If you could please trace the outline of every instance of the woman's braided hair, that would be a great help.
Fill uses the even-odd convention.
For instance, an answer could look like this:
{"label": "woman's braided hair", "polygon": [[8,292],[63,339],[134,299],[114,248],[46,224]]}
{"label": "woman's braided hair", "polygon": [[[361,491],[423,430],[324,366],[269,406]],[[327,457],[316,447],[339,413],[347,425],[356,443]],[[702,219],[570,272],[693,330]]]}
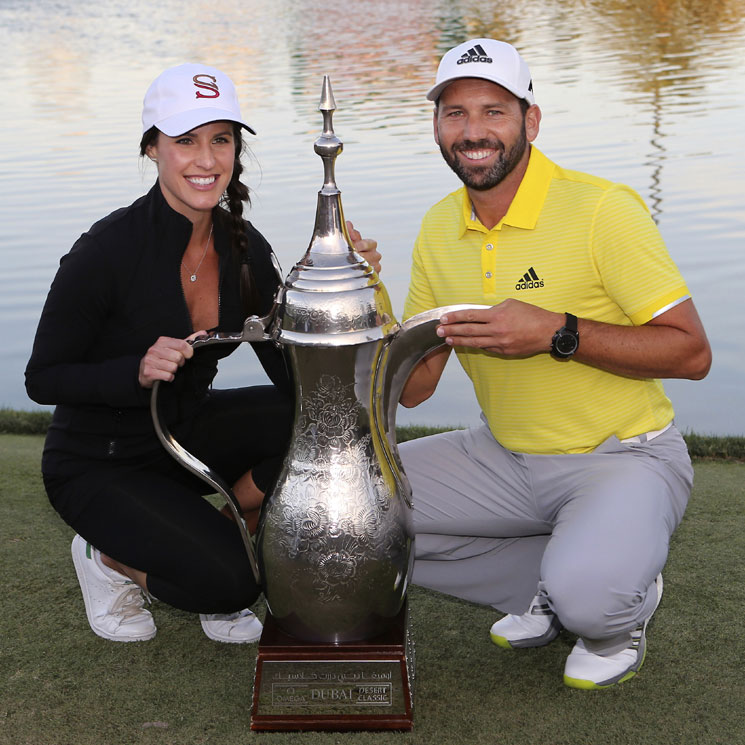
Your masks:
{"label": "woman's braided hair", "polygon": [[[258,293],[253,276],[248,239],[244,228],[243,215],[244,204],[250,204],[249,188],[239,180],[243,170],[241,158],[245,147],[240,125],[232,122],[235,146],[234,166],[231,179],[219,203],[223,209],[215,211],[215,215],[223,221],[231,234],[231,249],[235,263],[240,267],[240,292],[245,316],[262,312]],[[149,146],[155,144],[160,132],[154,125],[143,134],[140,144],[140,155],[144,157]]]}

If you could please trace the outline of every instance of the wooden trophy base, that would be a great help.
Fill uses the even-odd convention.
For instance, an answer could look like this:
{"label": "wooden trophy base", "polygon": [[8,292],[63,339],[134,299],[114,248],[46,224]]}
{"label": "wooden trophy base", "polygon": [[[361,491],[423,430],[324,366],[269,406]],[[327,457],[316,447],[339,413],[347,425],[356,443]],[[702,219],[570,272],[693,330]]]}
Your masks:
{"label": "wooden trophy base", "polygon": [[408,608],[406,600],[392,628],[374,639],[336,644],[323,644],[298,640],[282,632],[269,612],[266,617],[258,649],[250,729],[259,731],[318,730],[342,731],[383,730],[411,730],[413,725],[412,712],[412,692],[414,656],[408,623]]}

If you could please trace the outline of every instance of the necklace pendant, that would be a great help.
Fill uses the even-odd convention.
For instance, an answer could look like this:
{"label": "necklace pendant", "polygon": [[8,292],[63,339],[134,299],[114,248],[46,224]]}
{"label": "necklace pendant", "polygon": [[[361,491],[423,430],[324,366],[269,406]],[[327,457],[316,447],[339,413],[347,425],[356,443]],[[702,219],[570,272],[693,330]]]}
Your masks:
{"label": "necklace pendant", "polygon": [[197,280],[197,272],[199,271],[207,253],[212,235],[213,229],[213,225],[211,224],[207,242],[205,246],[204,251],[198,265],[195,269],[193,273],[189,274],[188,269],[184,264],[182,259],[181,265],[189,277],[190,283],[195,283]]}

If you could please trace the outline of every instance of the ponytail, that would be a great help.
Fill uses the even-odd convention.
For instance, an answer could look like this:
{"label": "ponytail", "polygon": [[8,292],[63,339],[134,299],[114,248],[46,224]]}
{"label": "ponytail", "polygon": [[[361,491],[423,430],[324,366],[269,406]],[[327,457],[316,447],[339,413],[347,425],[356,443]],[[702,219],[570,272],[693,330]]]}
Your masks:
{"label": "ponytail", "polygon": [[241,158],[244,148],[240,125],[233,123],[235,146],[235,156],[232,176],[222,200],[222,204],[227,210],[229,214],[232,252],[234,260],[239,269],[240,274],[239,278],[241,299],[245,316],[261,313],[260,300],[251,266],[251,260],[248,243],[243,220],[243,213],[244,203],[250,205],[249,188],[239,180],[243,170]]}

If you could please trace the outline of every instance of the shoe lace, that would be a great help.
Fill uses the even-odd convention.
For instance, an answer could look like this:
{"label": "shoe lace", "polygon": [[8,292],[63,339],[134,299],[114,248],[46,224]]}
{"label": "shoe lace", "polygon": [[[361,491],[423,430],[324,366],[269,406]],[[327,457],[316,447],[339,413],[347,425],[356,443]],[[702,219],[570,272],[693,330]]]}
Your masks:
{"label": "shoe lace", "polygon": [[224,614],[208,614],[206,618],[210,621],[237,622],[243,618],[253,615],[251,611],[245,609],[240,611]]}
{"label": "shoe lace", "polygon": [[138,586],[133,583],[121,592],[113,603],[109,611],[112,615],[117,614],[124,620],[139,615],[143,612],[145,599],[141,590]]}

